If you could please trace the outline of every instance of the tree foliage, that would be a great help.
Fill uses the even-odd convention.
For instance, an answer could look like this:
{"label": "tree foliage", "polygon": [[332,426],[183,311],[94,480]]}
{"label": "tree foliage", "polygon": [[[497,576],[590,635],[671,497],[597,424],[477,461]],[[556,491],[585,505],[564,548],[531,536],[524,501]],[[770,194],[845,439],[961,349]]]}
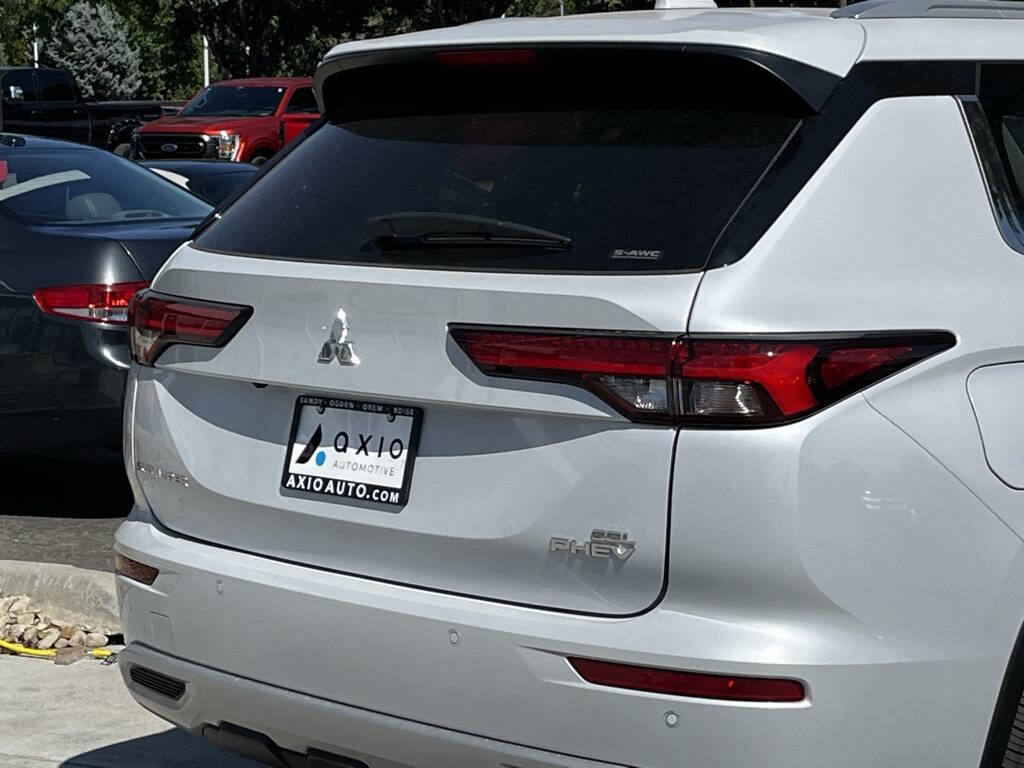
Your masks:
{"label": "tree foliage", "polygon": [[43,58],[47,64],[65,68],[74,73],[85,98],[129,99],[138,96],[142,83],[138,50],[130,44],[123,17],[106,5],[79,0],[54,24],[52,32],[43,47]]}
{"label": "tree foliage", "polygon": [[[339,41],[401,33],[501,16],[543,16],[559,14],[560,0],[93,0],[89,8],[105,8],[121,16],[120,36],[115,40],[108,24],[101,50],[118,62],[137,54],[141,83],[137,88],[140,98],[187,99],[202,85],[201,37],[205,34],[210,41],[213,79],[280,74],[311,74],[326,51]],[[31,25],[37,23],[42,40],[59,39],[70,20],[71,9],[88,4],[71,0],[0,0],[0,63],[22,64],[30,62]],[[85,40],[82,51],[71,51],[68,40],[55,46],[83,84],[100,65],[89,47],[96,34],[83,27],[74,41]],[[566,14],[650,8],[655,0],[563,0]],[[841,0],[756,0],[757,5],[781,6],[802,5],[835,6]],[[751,6],[755,0],[718,0],[720,6]],[[50,44],[44,45],[44,59],[49,58]]]}

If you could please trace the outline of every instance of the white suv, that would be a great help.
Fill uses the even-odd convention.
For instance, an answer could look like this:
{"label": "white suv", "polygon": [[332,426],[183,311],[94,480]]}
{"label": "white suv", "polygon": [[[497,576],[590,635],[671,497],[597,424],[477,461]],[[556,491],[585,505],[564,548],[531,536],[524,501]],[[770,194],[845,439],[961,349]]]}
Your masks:
{"label": "white suv", "polygon": [[1024,656],[1015,653],[1024,616],[1024,16],[1015,3],[894,1],[828,11],[673,9],[548,19],[508,19],[336,47],[315,80],[325,117],[173,257],[131,308],[133,354],[124,449],[137,506],[116,535],[126,646],[120,667],[141,705],[223,746],[284,766],[454,767],[575,766],[826,768],[1020,766],[1024,731],[1014,719],[1024,683]]}

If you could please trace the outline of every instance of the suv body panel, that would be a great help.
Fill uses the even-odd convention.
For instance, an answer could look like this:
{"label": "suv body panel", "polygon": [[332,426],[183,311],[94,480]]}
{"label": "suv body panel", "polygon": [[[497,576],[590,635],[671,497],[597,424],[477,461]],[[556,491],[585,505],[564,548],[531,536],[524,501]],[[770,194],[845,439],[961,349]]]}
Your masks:
{"label": "suv body panel", "polygon": [[[766,429],[662,430],[676,436],[670,479],[665,593],[634,616],[580,616],[353,576],[205,544],[161,517],[175,495],[164,489],[154,511],[147,500],[156,480],[138,478],[137,509],[118,534],[118,550],[171,573],[148,589],[118,579],[125,596],[125,632],[153,666],[196,680],[196,690],[222,672],[259,682],[245,688],[260,702],[275,701],[278,688],[301,692],[351,726],[351,707],[454,732],[596,761],[639,766],[736,766],[752,759],[767,767],[898,765],[955,768],[979,763],[1024,611],[1024,502],[989,470],[967,392],[967,376],[981,365],[1024,361],[1019,335],[1024,262],[1001,236],[957,97],[970,92],[972,79],[959,70],[891,94],[882,88],[856,97],[848,121],[833,124],[835,140],[805,162],[745,251],[700,273],[652,276],[482,274],[238,259],[231,282],[225,256],[184,248],[158,280],[159,289],[201,296],[212,274],[217,299],[267,303],[276,321],[218,351],[180,349],[153,370],[132,374],[127,461],[178,445],[153,435],[153,407],[169,405],[177,374],[300,386],[294,372],[318,340],[311,319],[301,318],[301,351],[283,348],[286,314],[277,300],[241,287],[247,273],[272,271],[285,278],[330,274],[340,289],[373,297],[417,286],[432,306],[445,304],[468,322],[521,325],[527,308],[547,325],[570,312],[581,327],[669,329],[744,338],[754,334],[951,330],[958,346],[798,422]],[[860,53],[864,24],[793,11],[658,12],[564,19],[497,22],[340,46],[327,59],[394,48],[529,45],[542,40],[631,43],[664,33],[657,42],[749,44],[845,75]],[[800,679],[809,693],[798,705],[714,701],[594,686],[583,681],[565,660],[572,655],[677,670]],[[484,394],[492,386],[453,364],[464,378],[457,399],[482,419],[525,415],[620,428],[627,423],[581,390],[527,384]],[[239,622],[227,630],[240,640],[264,626],[262,610],[296,604],[321,635],[335,635],[344,664],[325,666],[313,658],[275,662],[274,643],[239,655],[228,644],[206,649],[197,630],[227,612]],[[349,752],[316,722],[273,723],[246,702],[172,712],[133,689],[142,704],[189,728],[217,718],[267,733],[289,750]],[[927,67],[902,61],[896,79],[943,61],[989,57],[980,38],[958,43],[951,32],[936,43]],[[404,736],[391,743],[351,742],[352,756],[375,768],[406,759]],[[440,403],[455,381],[449,369],[429,366],[417,391],[425,403]],[[383,374],[353,391],[403,397]],[[823,132],[850,91],[841,84],[821,115]],[[968,21],[997,31],[993,55],[1010,55],[1001,23]],[[394,310],[373,319],[378,335],[406,320]],[[174,636],[156,633],[150,615],[172,616]],[[198,654],[211,671],[176,663]],[[284,362],[236,348],[271,348]],[[850,45],[820,45],[831,34]],[[203,525],[198,507],[188,525]]]}

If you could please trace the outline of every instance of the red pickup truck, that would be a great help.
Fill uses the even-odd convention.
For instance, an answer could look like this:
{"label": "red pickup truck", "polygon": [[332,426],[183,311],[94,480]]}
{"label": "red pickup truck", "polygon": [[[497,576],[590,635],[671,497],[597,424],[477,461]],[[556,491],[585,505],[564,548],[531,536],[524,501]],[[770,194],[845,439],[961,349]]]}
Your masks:
{"label": "red pickup truck", "polygon": [[177,115],[164,117],[144,124],[133,133],[132,156],[136,159],[215,159],[262,164],[298,135],[320,115],[310,78],[293,78],[281,77],[226,80],[206,87],[187,103]]}

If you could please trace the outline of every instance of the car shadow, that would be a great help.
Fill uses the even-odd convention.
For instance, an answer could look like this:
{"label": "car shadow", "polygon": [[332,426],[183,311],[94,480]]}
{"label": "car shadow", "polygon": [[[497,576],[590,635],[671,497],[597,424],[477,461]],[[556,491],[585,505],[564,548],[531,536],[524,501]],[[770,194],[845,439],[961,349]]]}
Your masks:
{"label": "car shadow", "polygon": [[173,728],[163,732],[112,744],[71,757],[60,764],[62,768],[200,768],[258,768],[260,764],[214,747],[200,737],[180,729]]}
{"label": "car shadow", "polygon": [[114,518],[127,516],[132,506],[132,495],[120,457],[111,453],[93,460],[67,460],[42,457],[0,454],[0,488],[4,489],[3,513],[40,517]]}
{"label": "car shadow", "polygon": [[0,507],[0,559],[69,564],[78,567],[110,572],[114,557],[113,542],[114,533],[123,518],[131,511],[133,496],[120,460],[80,462],[0,455],[0,487],[3,491]]}

